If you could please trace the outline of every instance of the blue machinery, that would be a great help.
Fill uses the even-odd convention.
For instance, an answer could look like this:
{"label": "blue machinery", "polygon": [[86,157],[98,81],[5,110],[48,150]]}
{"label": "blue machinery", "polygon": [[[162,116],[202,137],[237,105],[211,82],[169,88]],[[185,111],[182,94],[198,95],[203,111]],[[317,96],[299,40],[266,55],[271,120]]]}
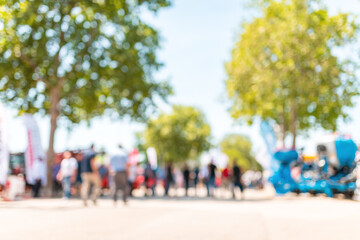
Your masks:
{"label": "blue machinery", "polygon": [[[354,173],[355,165],[355,156],[357,149],[357,145],[350,139],[345,139],[342,135],[322,143],[317,146],[317,154],[318,160],[311,163],[307,163],[303,161],[296,150],[279,151],[274,154],[274,158],[277,163],[276,168],[273,168],[273,176],[268,180],[273,184],[275,189],[278,194],[284,194],[289,192],[318,194],[323,193],[330,197],[334,197],[334,194],[340,193],[344,194],[346,198],[352,198],[356,187],[356,177]],[[300,169],[300,173],[297,177],[293,177],[291,173],[294,168]]]}

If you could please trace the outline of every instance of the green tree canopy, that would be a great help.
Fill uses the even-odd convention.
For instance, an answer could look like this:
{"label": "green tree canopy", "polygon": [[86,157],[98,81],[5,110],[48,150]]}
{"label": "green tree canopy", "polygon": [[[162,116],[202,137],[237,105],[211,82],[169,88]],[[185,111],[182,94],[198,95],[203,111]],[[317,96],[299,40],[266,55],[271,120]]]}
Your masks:
{"label": "green tree canopy", "polygon": [[233,163],[235,161],[238,165],[242,167],[246,170],[252,169],[253,170],[260,170],[261,167],[254,157],[252,151],[252,144],[249,138],[246,136],[238,134],[230,134],[225,137],[220,143],[221,151],[229,157],[229,163]]}
{"label": "green tree canopy", "polygon": [[[20,111],[33,113],[38,112],[46,114],[50,113],[51,105],[51,95],[58,104],[59,113],[74,122],[100,115],[108,108],[114,109],[122,116],[129,114],[136,118],[143,118],[146,108],[153,103],[152,99],[154,95],[166,96],[168,89],[165,83],[156,82],[152,77],[152,72],[157,69],[160,65],[156,59],[155,52],[158,47],[158,35],[155,29],[143,22],[140,17],[140,7],[144,5],[155,11],[162,6],[169,5],[167,0],[129,1],[122,0],[116,1],[105,0],[91,1],[78,1],[34,0],[30,1],[12,0],[1,7],[1,15],[8,16],[0,20],[3,33],[0,37],[1,98]],[[54,93],[59,88],[59,97]]]}
{"label": "green tree canopy", "polygon": [[55,130],[57,126],[58,117],[62,117],[76,123],[105,113],[108,109],[112,116],[130,116],[134,119],[144,120],[155,104],[153,99],[164,98],[172,91],[165,82],[155,80],[152,73],[158,69],[161,65],[158,61],[155,54],[159,44],[159,37],[157,31],[142,20],[141,15],[142,11],[149,11],[156,12],[161,8],[169,5],[169,0],[141,0],[137,1],[117,0],[94,0],[90,1],[64,0],[6,0],[0,4],[0,99],[6,102],[20,113],[39,113],[51,116],[51,127],[48,160],[52,162]]}
{"label": "green tree canopy", "polygon": [[315,126],[320,126],[326,129],[336,130],[338,117],[346,119],[347,115],[343,108],[353,106],[352,98],[358,94],[357,82],[355,78],[355,69],[353,64],[350,60],[342,61],[334,54],[334,50],[344,46],[355,39],[358,26],[353,15],[340,13],[331,17],[321,1],[311,0],[267,0],[260,2],[261,16],[253,19],[250,23],[244,24],[242,33],[232,52],[232,60],[225,65],[229,77],[226,82],[228,95],[232,102],[231,114],[236,119],[241,117],[252,123],[255,116],[267,120],[271,119],[281,126],[284,138],[289,131],[293,136],[293,148],[295,144],[297,130],[305,130]]}
{"label": "green tree canopy", "polygon": [[150,120],[143,134],[146,147],[154,147],[158,154],[160,162],[182,162],[187,160],[190,158],[194,159],[200,155],[204,151],[208,150],[210,147],[210,127],[207,123],[204,114],[197,108],[186,106],[175,105],[170,114],[163,113],[156,119]]}

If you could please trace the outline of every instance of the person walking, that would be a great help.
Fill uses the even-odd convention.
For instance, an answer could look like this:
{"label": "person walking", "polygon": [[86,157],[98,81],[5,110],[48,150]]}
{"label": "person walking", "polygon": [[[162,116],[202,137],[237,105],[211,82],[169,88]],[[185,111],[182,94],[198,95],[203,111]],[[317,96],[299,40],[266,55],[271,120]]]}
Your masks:
{"label": "person walking", "polygon": [[221,176],[221,181],[222,191],[224,195],[226,195],[226,191],[231,191],[230,185],[231,186],[230,172],[230,168],[227,164],[223,170],[222,169]]}
{"label": "person walking", "polygon": [[81,188],[82,184],[81,173],[81,168],[83,157],[83,152],[81,151],[77,151],[74,156],[77,162],[77,171],[75,183],[76,195],[80,197],[81,195]]}
{"label": "person walking", "polygon": [[233,196],[234,200],[236,198],[235,189],[238,188],[240,189],[241,193],[241,198],[243,198],[243,193],[244,189],[241,180],[242,173],[240,168],[237,164],[235,159],[234,161],[232,171],[233,189]]}
{"label": "person walking", "polygon": [[117,201],[117,194],[118,190],[121,190],[123,195],[123,200],[124,204],[127,204],[127,194],[128,196],[127,189],[128,183],[127,179],[129,166],[128,161],[128,156],[122,146],[119,143],[117,152],[110,158],[110,166],[109,166],[111,174],[113,178],[114,189],[113,190],[113,195],[114,205],[116,205]]}
{"label": "person walking", "polygon": [[134,196],[132,194],[134,189],[134,185],[136,181],[137,175],[138,163],[134,163],[129,166],[128,179],[129,191],[129,195],[130,197]]}
{"label": "person walking", "polygon": [[43,158],[39,157],[35,162],[34,160],[34,164],[33,168],[34,172],[33,171],[34,176],[33,195],[34,198],[38,198],[40,195],[40,191],[42,184],[45,184],[42,181],[43,178],[46,174],[46,166]]}
{"label": "person walking", "polygon": [[146,189],[145,196],[148,196],[149,188],[151,191],[151,196],[155,196],[156,178],[157,177],[155,172],[152,168],[150,163],[148,162],[146,165],[144,174],[145,176],[145,181]]}
{"label": "person walking", "polygon": [[70,151],[66,151],[64,154],[64,158],[61,162],[61,165],[59,173],[62,179],[63,188],[64,194],[64,199],[70,199],[71,197],[71,183],[75,183],[77,172],[78,167],[76,159],[72,157],[72,153]]}
{"label": "person walking", "polygon": [[60,193],[61,195],[62,189],[62,185],[61,180],[58,179],[59,171],[60,173],[61,163],[61,157],[55,155],[54,162],[52,168],[51,167],[52,173],[52,178],[53,182],[52,191],[52,196],[54,197],[58,197]]}
{"label": "person walking", "polygon": [[206,189],[207,195],[209,197],[210,197],[210,193],[209,182],[210,181],[209,178],[209,167],[208,165],[204,165],[203,167],[202,165],[201,172],[201,176],[202,182],[204,185]]}
{"label": "person walking", "polygon": [[170,162],[169,162],[166,167],[166,171],[165,184],[165,196],[168,196],[168,194],[171,184],[172,186],[175,182],[174,179],[172,163]]}
{"label": "person walking", "polygon": [[84,152],[83,159],[80,163],[81,165],[81,169],[80,167],[81,173],[82,184],[81,191],[81,196],[85,207],[86,205],[87,207],[87,203],[89,192],[90,184],[93,184],[92,195],[92,200],[95,206],[96,204],[97,206],[97,199],[100,193],[100,190],[101,182],[97,167],[95,163],[95,158],[96,154],[94,150],[94,145],[91,145],[90,149]]}
{"label": "person walking", "polygon": [[212,198],[214,196],[215,186],[216,188],[215,181],[217,168],[216,165],[215,166],[213,159],[209,165],[209,185],[210,191],[209,189],[209,194]]}
{"label": "person walking", "polygon": [[185,189],[185,196],[188,196],[188,192],[190,177],[190,171],[187,165],[185,163],[185,166],[183,170],[184,187]]}
{"label": "person walking", "polygon": [[200,171],[198,166],[196,166],[193,172],[194,173],[194,177],[193,179],[194,183],[195,195],[197,195],[197,187],[199,180],[199,175]]}

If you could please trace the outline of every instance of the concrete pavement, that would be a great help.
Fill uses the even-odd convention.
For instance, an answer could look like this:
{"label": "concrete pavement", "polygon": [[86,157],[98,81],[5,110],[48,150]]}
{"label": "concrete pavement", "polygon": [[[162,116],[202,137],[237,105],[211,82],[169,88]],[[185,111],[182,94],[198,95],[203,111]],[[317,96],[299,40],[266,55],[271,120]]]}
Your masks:
{"label": "concrete pavement", "polygon": [[68,239],[151,239],[158,240],[181,239],[187,240],[192,239],[210,240],[215,239],[283,240],[324,239],[328,240],[337,239],[360,239],[360,203],[353,201],[333,199],[322,197],[303,197],[287,196],[270,199],[252,198],[248,200],[240,201],[199,198],[143,198],[131,199],[128,206],[123,206],[121,202],[115,207],[110,199],[101,199],[97,206],[83,207],[81,200],[73,200],[67,201],[59,199],[28,200],[13,202],[0,202],[0,239],[35,239],[40,240],[59,239],[63,240]]}

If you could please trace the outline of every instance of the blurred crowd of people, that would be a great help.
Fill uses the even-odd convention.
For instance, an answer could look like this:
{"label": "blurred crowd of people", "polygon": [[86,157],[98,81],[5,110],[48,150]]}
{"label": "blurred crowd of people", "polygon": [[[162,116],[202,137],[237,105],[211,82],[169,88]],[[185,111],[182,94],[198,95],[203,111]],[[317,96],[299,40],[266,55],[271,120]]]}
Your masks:
{"label": "blurred crowd of people", "polygon": [[141,193],[145,196],[179,196],[178,189],[184,189],[182,195],[189,196],[189,189],[193,189],[191,196],[201,196],[216,197],[215,191],[232,193],[231,194],[234,199],[239,197],[243,198],[244,187],[262,187],[262,177],[261,172],[246,172],[244,175],[242,169],[234,160],[232,164],[220,169],[213,161],[203,167],[195,166],[189,167],[189,164],[178,164],[168,163],[163,166],[153,166],[148,162],[129,162],[129,155],[120,144],[116,152],[109,157],[105,152],[96,153],[93,144],[88,150],[71,152],[69,151],[57,155],[53,167],[53,195],[58,197],[62,194],[64,199],[69,199],[75,196],[81,198],[86,207],[90,198],[96,206],[99,195],[110,195],[116,205],[119,189],[122,193],[122,199],[125,205],[129,197],[133,196],[134,190],[141,189]]}
{"label": "blurred crowd of people", "polygon": [[[244,188],[263,188],[263,182],[262,173],[254,171],[244,171],[241,166],[237,166],[236,159],[226,166],[217,166],[216,161],[212,160],[207,164],[200,166],[193,162],[187,163],[169,163],[154,166],[147,161],[132,160],[131,155],[120,144],[116,151],[109,155],[102,151],[96,152],[93,144],[88,150],[68,151],[56,154],[52,167],[51,192],[53,197],[61,197],[67,200],[71,198],[82,198],[84,206],[88,206],[88,199],[92,200],[93,204],[97,205],[97,200],[101,195],[110,196],[116,205],[118,198],[118,192],[122,192],[122,201],[126,204],[129,197],[152,196],[178,197],[182,196],[199,197],[231,197],[235,199],[244,198]],[[10,199],[15,199],[17,195],[24,195],[25,189],[32,189],[32,197],[39,197],[43,183],[40,177],[46,172],[46,165],[44,161],[38,161],[38,165],[34,167],[34,173],[35,184],[27,184],[23,175],[24,169],[13,175],[12,188],[9,187]]]}

